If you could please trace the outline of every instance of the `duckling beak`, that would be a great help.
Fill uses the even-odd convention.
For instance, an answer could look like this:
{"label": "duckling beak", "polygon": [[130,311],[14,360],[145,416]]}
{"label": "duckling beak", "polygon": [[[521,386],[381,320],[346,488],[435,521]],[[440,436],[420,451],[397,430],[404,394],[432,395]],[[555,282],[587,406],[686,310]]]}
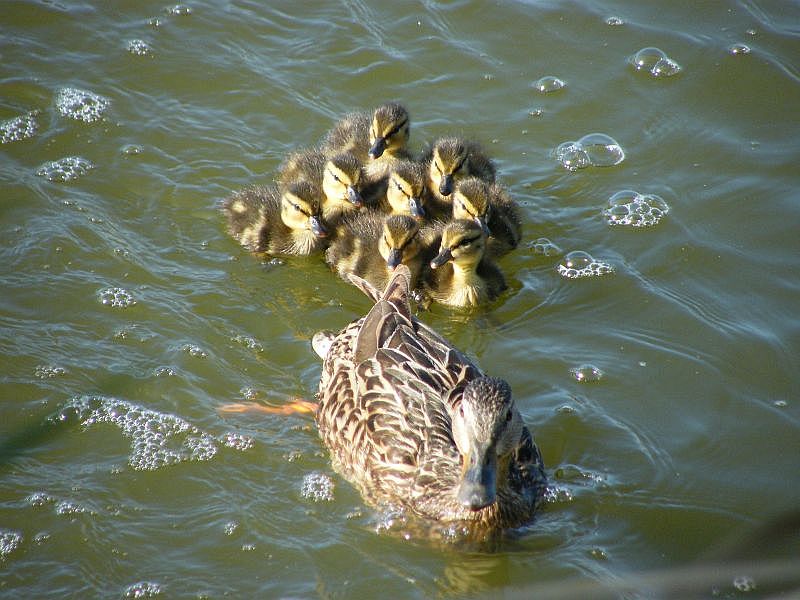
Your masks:
{"label": "duckling beak", "polygon": [[310,228],[314,235],[318,237],[327,237],[327,230],[318,217],[311,215],[308,220]]}
{"label": "duckling beak", "polygon": [[390,252],[386,262],[388,267],[393,271],[402,261],[402,250],[395,248],[390,251]]}
{"label": "duckling beak", "polygon": [[442,176],[439,187],[439,191],[441,195],[445,196],[449,196],[452,192],[453,188],[453,178],[451,174],[447,174]]}
{"label": "duckling beak", "polygon": [[487,224],[486,219],[478,216],[474,217],[474,221],[478,224],[485,235],[488,236],[490,235],[490,231]]}
{"label": "duckling beak", "polygon": [[425,211],[418,199],[413,197],[409,199],[409,208],[411,215],[417,218],[423,218],[425,215]]}
{"label": "duckling beak", "polygon": [[347,186],[347,198],[349,202],[350,202],[355,206],[360,208],[363,204],[363,200],[359,192],[352,186]]}
{"label": "duckling beak", "polygon": [[447,248],[440,251],[440,253],[431,261],[430,266],[433,270],[445,264],[452,259],[452,254],[451,249]]}
{"label": "duckling beak", "polygon": [[377,159],[382,155],[385,150],[386,146],[386,140],[382,137],[378,137],[375,141],[369,151],[369,156],[373,159]]}
{"label": "duckling beak", "polygon": [[494,503],[496,499],[496,482],[497,458],[493,445],[489,443],[473,445],[465,458],[465,468],[458,491],[457,498],[462,505],[471,510],[479,510]]}

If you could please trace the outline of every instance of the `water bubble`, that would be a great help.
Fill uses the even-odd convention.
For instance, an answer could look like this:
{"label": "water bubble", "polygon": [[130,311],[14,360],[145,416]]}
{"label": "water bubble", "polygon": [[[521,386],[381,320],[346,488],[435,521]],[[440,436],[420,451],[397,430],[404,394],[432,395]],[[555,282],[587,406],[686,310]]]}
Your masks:
{"label": "water bubble", "polygon": [[742,55],[751,53],[751,48],[747,45],[743,43],[735,43],[728,47],[728,52],[733,55]]}
{"label": "water bubble", "polygon": [[192,9],[186,5],[178,4],[171,7],[165,9],[166,13],[173,16],[187,16],[192,13]]}
{"label": "water bubble", "polygon": [[71,400],[54,419],[63,420],[62,414],[74,414],[74,418],[85,428],[104,423],[116,425],[131,442],[128,464],[135,470],[152,470],[186,461],[208,461],[216,455],[220,444],[238,450],[247,449],[250,445],[246,436],[225,438],[221,441],[177,416],[158,412],[115,398],[83,396]]}
{"label": "water bubble", "polygon": [[612,195],[609,201],[609,206],[603,211],[610,225],[621,225],[635,227],[647,227],[656,225],[669,211],[669,206],[660,196],[653,194],[642,194],[633,190],[622,190]]}
{"label": "water bubble", "polygon": [[122,288],[116,287],[112,287],[99,291],[99,297],[102,304],[117,308],[127,308],[135,305],[137,302],[129,292]]}
{"label": "water bubble", "polygon": [[571,368],[570,371],[575,379],[579,382],[583,383],[598,382],[606,375],[602,370],[595,366],[590,364],[584,364],[577,367]]}
{"label": "water bubble", "polygon": [[5,558],[19,547],[23,539],[21,534],[12,530],[0,529],[0,560],[4,560]]}
{"label": "water bubble", "polygon": [[230,521],[225,524],[224,529],[224,533],[228,536],[232,536],[239,526],[239,523],[236,521]]}
{"label": "water bubble", "polygon": [[30,505],[34,507],[39,507],[48,504],[57,502],[55,498],[44,492],[35,492],[28,497],[27,500]]}
{"label": "water bubble", "polygon": [[623,161],[625,157],[624,151],[617,141],[608,135],[601,133],[593,133],[584,136],[577,141],[562,142],[554,151],[554,155],[564,168],[573,172],[589,166],[604,167],[617,165]]}
{"label": "water bubble", "polygon": [[162,589],[159,583],[147,581],[142,581],[130,585],[124,589],[124,597],[136,599],[145,598],[151,598],[161,594]]}
{"label": "water bubble", "polygon": [[159,377],[166,377],[175,376],[176,372],[173,368],[165,366],[158,367],[153,371],[154,376]]}
{"label": "water bubble", "polygon": [[737,576],[733,582],[733,586],[739,591],[744,592],[748,592],[756,590],[756,584],[753,578],[748,576]]}
{"label": "water bubble", "polygon": [[24,140],[32,137],[37,133],[39,125],[36,117],[40,111],[31,111],[31,112],[0,122],[0,143],[7,143]]}
{"label": "water bubble", "polygon": [[149,44],[145,41],[140,39],[132,39],[127,42],[126,47],[127,51],[137,56],[145,56],[152,55],[152,49]]}
{"label": "water bubble", "polygon": [[51,366],[37,365],[35,369],[35,377],[42,379],[53,378],[58,376],[62,376],[66,374],[66,370],[64,368],[56,366]]}
{"label": "water bubble", "polygon": [[624,22],[622,18],[614,16],[610,16],[605,21],[607,25],[614,26],[620,26],[624,24]]}
{"label": "water bubble", "polygon": [[70,500],[57,501],[55,508],[56,514],[69,516],[88,512],[86,508],[78,503]]}
{"label": "water bubble", "polygon": [[564,81],[554,76],[544,76],[533,83],[533,87],[541,93],[549,93],[563,89],[567,85]]}
{"label": "water bubble", "polygon": [[220,442],[226,447],[240,451],[245,451],[251,449],[254,445],[254,441],[252,437],[234,432],[229,432],[220,437]]}
{"label": "water bubble", "polygon": [[62,88],[58,93],[56,97],[56,104],[57,108],[62,115],[70,118],[88,123],[93,123],[100,119],[110,104],[109,99],[89,91],[72,88]]}
{"label": "water bubble", "polygon": [[208,356],[208,353],[198,346],[193,344],[186,344],[181,347],[182,351],[194,357],[205,358]]}
{"label": "water bubble", "polygon": [[124,156],[135,156],[143,153],[144,151],[143,146],[135,144],[128,144],[122,147],[121,151]]}
{"label": "water bubble", "polygon": [[49,181],[54,182],[69,182],[77,179],[82,176],[90,170],[94,168],[94,164],[90,161],[84,158],[77,156],[70,156],[58,160],[49,162],[44,164],[36,171],[36,175],[44,177]]}
{"label": "water bubble", "polygon": [[573,251],[568,253],[557,267],[559,274],[567,278],[573,279],[594,276],[601,276],[606,274],[613,273],[613,268],[610,264],[594,259],[589,253],[582,251]]}
{"label": "water bubble", "polygon": [[541,237],[528,243],[527,246],[534,254],[540,254],[546,256],[553,256],[561,254],[562,250],[555,244],[546,237]]}
{"label": "water bubble", "polygon": [[249,349],[254,350],[258,352],[264,352],[264,346],[254,338],[250,336],[242,335],[237,335],[232,339],[237,343]]}
{"label": "water bubble", "polygon": [[660,49],[653,47],[648,47],[640,50],[627,59],[637,71],[645,71],[654,77],[665,77],[674,75],[678,73],[682,70],[681,66],[675,61],[669,57]]}
{"label": "water bubble", "polygon": [[309,499],[315,502],[326,501],[332,501],[334,498],[334,482],[331,477],[323,473],[317,472],[313,472],[306,475],[303,479],[301,490],[301,497]]}

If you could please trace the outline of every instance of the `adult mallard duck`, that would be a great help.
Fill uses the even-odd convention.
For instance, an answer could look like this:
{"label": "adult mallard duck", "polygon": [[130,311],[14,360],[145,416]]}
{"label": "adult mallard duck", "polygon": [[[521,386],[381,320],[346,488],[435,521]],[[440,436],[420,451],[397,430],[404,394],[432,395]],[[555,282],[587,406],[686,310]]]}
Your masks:
{"label": "adult mallard duck", "polygon": [[503,255],[518,247],[522,234],[522,221],[518,206],[502,186],[496,183],[489,184],[475,177],[468,177],[458,182],[453,193],[453,219],[473,219],[482,227],[489,237],[487,243],[487,254],[496,258]]}
{"label": "adult mallard duck", "polygon": [[289,155],[279,168],[277,180],[282,189],[305,179],[322,191],[319,201],[322,208],[322,219],[327,224],[333,226],[340,217],[361,207],[363,202],[360,192],[363,165],[352,153],[344,152],[327,157],[320,149],[311,148],[297,151]]}
{"label": "adult mallard duck", "polygon": [[350,152],[364,164],[367,183],[377,185],[384,182],[395,162],[412,158],[406,146],[410,135],[410,121],[408,111],[399,103],[391,102],[380,106],[371,114],[360,112],[348,114],[327,133],[322,142],[322,151],[328,155],[344,152]]}
{"label": "adult mallard duck", "polygon": [[330,451],[334,468],[359,489],[366,501],[373,505],[399,507],[427,519],[460,524],[470,531],[487,532],[498,528],[518,526],[531,519],[546,487],[546,478],[540,453],[513,400],[510,387],[505,381],[485,375],[476,365],[432,329],[411,316],[409,302],[409,271],[400,265],[382,294],[368,283],[355,277],[353,281],[377,302],[367,315],[335,334],[322,332],[314,336],[313,347],[323,360],[315,417],[321,438]]}
{"label": "adult mallard duck", "polygon": [[485,253],[487,236],[479,224],[473,220],[462,219],[449,222],[442,231],[439,254],[432,260],[424,282],[424,295],[427,300],[432,300],[445,305],[458,308],[471,308],[496,299],[507,287],[502,271]]}
{"label": "adult mallard duck", "polygon": [[383,289],[398,265],[404,264],[410,269],[412,286],[416,284],[417,279],[425,262],[429,261],[431,257],[427,249],[427,232],[421,232],[419,221],[407,215],[386,215],[374,210],[367,209],[344,219],[335,231],[334,239],[325,254],[326,261],[345,281],[349,281],[349,275],[353,274],[365,279],[376,288]]}
{"label": "adult mallard duck", "polygon": [[477,142],[456,137],[443,137],[436,140],[422,155],[420,161],[424,164],[428,178],[428,187],[433,197],[432,205],[437,211],[436,218],[450,219],[452,206],[451,196],[456,182],[465,177],[474,176],[490,183],[495,182],[496,172],[495,166],[490,158],[486,156]]}
{"label": "adult mallard duck", "polygon": [[326,243],[327,231],[322,222],[318,191],[310,182],[302,181],[291,185],[281,192],[275,187],[253,186],[235,193],[224,201],[222,209],[227,218],[229,234],[251,252],[279,255],[307,255],[323,249]]}

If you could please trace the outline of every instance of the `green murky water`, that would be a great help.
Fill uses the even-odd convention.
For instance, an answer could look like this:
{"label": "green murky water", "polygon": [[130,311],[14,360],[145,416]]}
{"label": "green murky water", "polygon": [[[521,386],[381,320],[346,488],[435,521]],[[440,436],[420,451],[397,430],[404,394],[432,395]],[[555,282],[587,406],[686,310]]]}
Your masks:
{"label": "green murky water", "polygon": [[[584,597],[604,589],[631,597],[756,597],[798,586],[798,529],[791,517],[762,530],[778,514],[795,516],[800,494],[800,268],[800,66],[800,8],[794,3],[720,1],[676,6],[659,2],[580,2],[439,3],[193,2],[178,6],[159,3],[4,2],[0,19],[0,357],[0,595],[11,597],[331,597],[497,595]],[[251,183],[268,183],[286,151],[315,142],[341,114],[394,99],[402,100],[412,113],[412,148],[442,134],[462,134],[481,141],[497,162],[501,179],[524,209],[526,242],[501,262],[512,288],[493,308],[465,316],[438,308],[422,317],[492,373],[507,379],[543,453],[552,486],[539,519],[488,549],[445,548],[400,536],[332,471],[310,418],[219,414],[221,404],[245,400],[276,404],[315,392],[320,367],[308,341],[317,329],[340,327],[367,311],[368,301],[315,258],[260,263],[228,239],[217,206],[228,193]],[[587,158],[564,142],[586,141],[589,163],[617,162],[584,135],[609,135],[625,153],[620,164],[571,169]],[[581,265],[585,252],[613,272],[579,278],[564,277],[558,266]],[[704,568],[703,558],[721,560],[727,568]]]}

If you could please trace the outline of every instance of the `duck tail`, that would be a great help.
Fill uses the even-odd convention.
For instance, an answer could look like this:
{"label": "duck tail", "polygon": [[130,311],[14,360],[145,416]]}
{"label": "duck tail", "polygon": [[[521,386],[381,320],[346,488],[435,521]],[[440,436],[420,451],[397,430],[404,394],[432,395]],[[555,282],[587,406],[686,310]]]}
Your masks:
{"label": "duck tail", "polygon": [[266,195],[263,189],[256,187],[252,187],[237,192],[226,199],[222,205],[222,212],[227,218],[229,234],[244,247],[252,252],[262,252],[266,250],[267,241],[264,236],[267,229],[267,212]]}

